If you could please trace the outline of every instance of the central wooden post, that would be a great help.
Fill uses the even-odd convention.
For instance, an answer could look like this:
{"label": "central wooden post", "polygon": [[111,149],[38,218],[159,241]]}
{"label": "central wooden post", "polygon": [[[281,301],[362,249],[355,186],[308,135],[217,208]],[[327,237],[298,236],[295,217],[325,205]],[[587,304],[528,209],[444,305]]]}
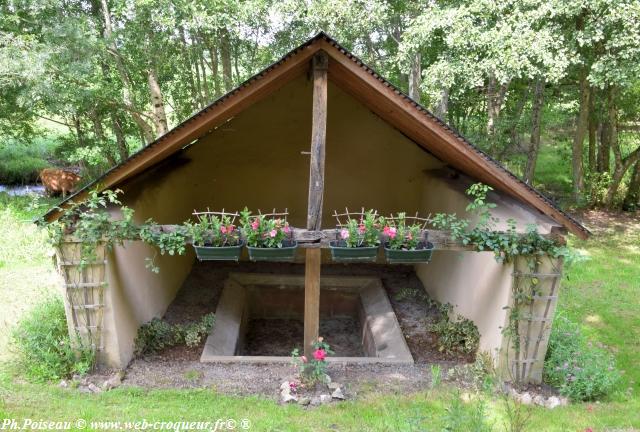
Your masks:
{"label": "central wooden post", "polygon": [[[327,111],[327,79],[328,57],[326,52],[320,50],[313,58],[312,62],[313,82],[312,129],[310,159],[309,192],[308,199],[307,230],[312,231],[321,231],[323,197]],[[306,249],[305,268],[305,300],[304,323],[304,353],[309,358],[312,354],[312,344],[318,339],[319,323],[321,253],[321,248],[311,248]]]}

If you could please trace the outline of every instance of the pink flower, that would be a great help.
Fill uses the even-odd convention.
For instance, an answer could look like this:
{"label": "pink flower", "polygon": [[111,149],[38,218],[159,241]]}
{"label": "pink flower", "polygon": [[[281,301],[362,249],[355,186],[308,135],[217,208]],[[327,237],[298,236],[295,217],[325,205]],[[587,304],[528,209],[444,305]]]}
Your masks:
{"label": "pink flower", "polygon": [[227,227],[225,227],[224,225],[220,227],[220,232],[223,234],[227,233]]}
{"label": "pink flower", "polygon": [[386,235],[388,235],[390,230],[390,227],[389,226],[385,226],[383,230],[383,233]]}
{"label": "pink flower", "polygon": [[314,351],[313,355],[315,360],[319,361],[323,361],[326,357],[326,351],[323,349],[318,349]]}
{"label": "pink flower", "polygon": [[387,235],[392,239],[396,237],[396,235],[397,229],[394,227],[390,227],[388,232]]}
{"label": "pink flower", "polygon": [[366,227],[362,224],[360,225],[359,226],[358,230],[360,234],[364,234],[366,230]]}
{"label": "pink flower", "polygon": [[308,361],[307,357],[303,355],[303,356],[300,357],[303,363],[307,363]]}
{"label": "pink flower", "polygon": [[227,229],[229,233],[233,232],[235,228],[234,225],[229,225],[227,228]]}
{"label": "pink flower", "polygon": [[348,238],[349,238],[349,233],[347,229],[342,229],[340,233],[341,238],[345,240]]}
{"label": "pink flower", "polygon": [[277,233],[277,230],[273,229],[274,230],[271,230],[269,234],[272,238],[276,237]]}
{"label": "pink flower", "polygon": [[289,234],[291,230],[289,226],[290,225],[285,225],[283,229],[284,233]]}
{"label": "pink flower", "polygon": [[253,230],[257,230],[260,224],[260,223],[257,217],[251,224],[251,226]]}
{"label": "pink flower", "polygon": [[407,235],[407,239],[410,240],[414,239],[413,238],[411,233],[408,233]]}

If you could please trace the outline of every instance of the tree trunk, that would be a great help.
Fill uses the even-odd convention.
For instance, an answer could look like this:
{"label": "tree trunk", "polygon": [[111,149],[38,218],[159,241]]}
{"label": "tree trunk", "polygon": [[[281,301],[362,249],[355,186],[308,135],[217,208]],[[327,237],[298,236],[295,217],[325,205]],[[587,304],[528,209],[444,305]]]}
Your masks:
{"label": "tree trunk", "polygon": [[420,53],[416,53],[412,58],[410,67],[409,76],[408,89],[409,97],[413,99],[415,102],[420,103],[420,94],[421,72],[421,57]]}
{"label": "tree trunk", "polygon": [[217,47],[210,43],[209,47],[209,51],[211,59],[211,65],[212,77],[214,88],[214,93],[215,91],[214,97],[216,98],[221,95],[220,83],[218,74],[219,72],[219,65]]}
{"label": "tree trunk", "polygon": [[615,197],[621,182],[629,168],[637,162],[640,158],[640,147],[637,148],[626,157],[623,158],[617,135],[617,120],[618,114],[616,96],[617,98],[617,88],[614,86],[609,86],[607,96],[607,112],[608,134],[609,143],[614,155],[614,162],[615,166],[611,181],[605,199],[605,206],[610,209],[614,206]]}
{"label": "tree trunk", "polygon": [[623,205],[623,209],[631,211],[635,210],[639,207],[640,203],[640,162],[636,162],[633,170],[627,192],[624,201]]}
{"label": "tree trunk", "polygon": [[207,78],[207,74],[204,59],[204,50],[199,46],[198,53],[198,57],[200,68],[202,71],[203,81],[204,95],[205,99],[204,104],[205,106],[211,102],[211,98],[209,86]]}
{"label": "tree trunk", "polygon": [[228,31],[224,28],[221,33],[221,48],[220,52],[222,64],[224,86],[226,93],[233,89],[232,68],[230,46],[229,35]]}
{"label": "tree trunk", "polygon": [[188,83],[191,94],[191,111],[195,111],[201,107],[201,98],[196,86],[193,74],[193,69],[191,65],[191,48],[188,43],[186,38],[186,34],[184,28],[180,26],[179,31],[183,47],[182,57],[184,62],[189,65],[188,71],[186,73]]}
{"label": "tree trunk", "polygon": [[124,133],[121,120],[119,115],[112,113],[111,118],[114,134],[116,137],[116,142],[120,159],[120,161],[126,160],[129,156],[129,152]]}
{"label": "tree trunk", "polygon": [[117,162],[111,152],[107,143],[104,132],[101,119],[99,117],[96,112],[92,112],[90,116],[93,124],[95,138],[102,153],[105,157],[110,167],[115,166]]}
{"label": "tree trunk", "polygon": [[530,90],[531,84],[528,82],[517,104],[510,129],[510,139],[512,147],[520,148],[520,137],[518,131],[518,127],[520,123],[525,106],[527,102]]}
{"label": "tree trunk", "polygon": [[608,121],[606,120],[598,125],[597,134],[599,138],[599,145],[597,159],[597,172],[602,173],[609,172],[611,167],[611,154],[610,138]]}
{"label": "tree trunk", "polygon": [[587,77],[586,71],[583,71],[580,78],[580,95],[579,110],[576,123],[576,130],[574,136],[572,148],[572,164],[573,186],[573,194],[575,202],[579,202],[584,190],[583,150],[583,145],[588,126],[589,102],[590,93],[586,77]]}
{"label": "tree trunk", "polygon": [[490,138],[495,136],[497,124],[508,87],[508,83],[498,84],[494,74],[491,74],[488,79],[487,94],[487,134]]}
{"label": "tree trunk", "polygon": [[440,120],[446,121],[448,114],[449,96],[450,90],[447,86],[440,89],[440,96],[437,105],[435,106],[434,113]]}
{"label": "tree trunk", "polygon": [[595,93],[593,89],[590,90],[589,105],[588,134],[588,160],[589,174],[594,174],[597,170],[597,121],[595,109]]}
{"label": "tree trunk", "polygon": [[149,90],[154,116],[154,121],[156,132],[156,136],[164,135],[168,130],[168,124],[164,106],[163,97],[157,78],[156,72],[154,68],[150,67],[147,72]]}
{"label": "tree trunk", "polygon": [[536,165],[540,146],[542,112],[544,101],[545,79],[540,77],[535,83],[535,87],[532,104],[532,121],[530,141],[527,158],[527,162],[525,170],[524,181],[528,184],[532,184],[534,178]]}

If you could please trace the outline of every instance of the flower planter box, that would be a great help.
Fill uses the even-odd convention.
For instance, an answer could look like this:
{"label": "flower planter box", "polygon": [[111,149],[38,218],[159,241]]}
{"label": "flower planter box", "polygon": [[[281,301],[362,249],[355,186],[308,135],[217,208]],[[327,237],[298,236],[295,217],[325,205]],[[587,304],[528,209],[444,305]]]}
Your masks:
{"label": "flower planter box", "polygon": [[197,257],[201,261],[237,261],[239,260],[244,243],[240,241],[239,245],[231,246],[214,247],[210,246],[193,246]]}
{"label": "flower planter box", "polygon": [[405,263],[409,264],[414,263],[426,263],[430,261],[433,253],[434,245],[429,242],[425,243],[421,243],[416,250],[412,250],[388,249],[388,243],[385,243],[384,247],[385,255],[387,262],[393,264]]}
{"label": "flower planter box", "polygon": [[378,254],[379,246],[365,247],[347,247],[345,242],[341,241],[330,241],[330,248],[333,261],[340,262],[375,262]]}
{"label": "flower planter box", "polygon": [[289,262],[294,260],[298,245],[296,241],[289,240],[283,242],[283,247],[279,248],[274,248],[248,247],[249,255],[251,261],[268,261]]}

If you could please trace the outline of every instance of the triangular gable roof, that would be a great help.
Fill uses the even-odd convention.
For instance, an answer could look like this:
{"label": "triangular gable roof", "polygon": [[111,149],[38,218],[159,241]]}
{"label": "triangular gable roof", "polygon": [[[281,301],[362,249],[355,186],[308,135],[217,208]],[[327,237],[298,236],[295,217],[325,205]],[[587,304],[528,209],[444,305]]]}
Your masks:
{"label": "triangular gable roof", "polygon": [[[218,99],[130,157],[112,168],[100,177],[63,201],[58,207],[63,208],[73,202],[79,202],[86,198],[90,190],[99,185],[100,189],[112,188],[157,163],[208,133],[249,106],[274,92],[295,77],[306,72],[309,67],[309,61],[316,52],[323,50],[329,55],[328,78],[375,113],[438,158],[465,173],[530,205],[553,219],[581,238],[587,238],[589,231],[533,187],[525,183],[485,153],[476,147],[460,134],[378,74],[324,32],[316,35],[234,89]],[[55,207],[45,215],[45,220],[52,221],[59,217],[60,209]]]}

